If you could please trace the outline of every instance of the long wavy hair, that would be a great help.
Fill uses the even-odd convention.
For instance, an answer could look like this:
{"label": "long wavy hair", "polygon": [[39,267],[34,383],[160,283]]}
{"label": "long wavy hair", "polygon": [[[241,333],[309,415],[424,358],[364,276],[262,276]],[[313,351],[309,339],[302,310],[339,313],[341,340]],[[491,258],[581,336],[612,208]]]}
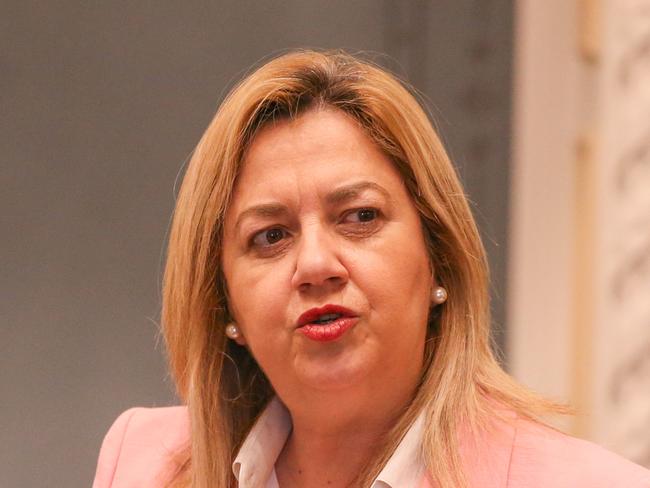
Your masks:
{"label": "long wavy hair", "polygon": [[427,419],[422,448],[428,476],[442,488],[464,486],[465,480],[457,442],[460,424],[479,430],[494,418],[496,404],[531,420],[559,408],[517,385],[501,368],[491,349],[487,266],[485,252],[459,179],[434,128],[407,85],[372,63],[342,52],[297,51],[275,58],[246,77],[227,96],[193,152],[178,196],[170,234],[163,289],[162,325],[171,371],[181,398],[188,406],[191,428],[190,444],[177,454],[177,470],[170,486],[200,488],[237,486],[230,466],[248,431],[275,392],[249,351],[226,338],[224,330],[230,318],[221,261],[224,216],[247,148],[258,131],[273,120],[298,117],[308,109],[323,107],[339,110],[352,117],[397,168],[420,215],[429,256],[437,280],[450,292],[447,302],[430,314],[421,380],[411,404],[388,434],[381,452],[365,466],[354,486],[369,487],[419,413],[424,411]]}

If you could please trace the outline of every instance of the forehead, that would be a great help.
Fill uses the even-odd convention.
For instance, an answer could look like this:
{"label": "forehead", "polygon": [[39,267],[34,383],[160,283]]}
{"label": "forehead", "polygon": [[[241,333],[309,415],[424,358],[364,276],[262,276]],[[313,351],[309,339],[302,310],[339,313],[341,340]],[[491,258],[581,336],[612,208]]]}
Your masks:
{"label": "forehead", "polygon": [[231,209],[235,212],[254,201],[298,199],[302,201],[312,196],[322,195],[336,186],[363,180],[376,183],[390,192],[402,193],[406,196],[401,177],[391,161],[352,118],[335,109],[321,109],[310,111],[293,120],[283,120],[262,129],[254,138],[247,152],[235,186]]}
{"label": "forehead", "polygon": [[348,145],[361,142],[369,139],[355,119],[340,110],[328,107],[310,109],[294,118],[284,118],[267,123],[254,137],[248,152],[249,156],[262,149],[266,151],[273,149],[266,147],[269,141],[278,142],[284,138],[284,145],[303,142],[301,138],[308,137],[314,144],[313,136],[317,134],[319,139],[334,140],[347,143]]}

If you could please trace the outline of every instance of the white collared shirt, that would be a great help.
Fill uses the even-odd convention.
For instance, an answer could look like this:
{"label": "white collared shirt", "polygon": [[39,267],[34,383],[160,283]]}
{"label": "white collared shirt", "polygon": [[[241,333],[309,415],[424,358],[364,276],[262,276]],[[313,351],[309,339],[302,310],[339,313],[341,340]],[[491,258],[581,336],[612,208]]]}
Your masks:
{"label": "white collared shirt", "polygon": [[[276,396],[271,401],[247,436],[232,466],[239,488],[280,488],[275,471],[275,463],[284,446],[292,427],[290,413]],[[423,431],[424,415],[420,414],[408,431],[383,469],[370,488],[410,488],[417,486],[424,473],[424,465],[421,458],[420,447]]]}

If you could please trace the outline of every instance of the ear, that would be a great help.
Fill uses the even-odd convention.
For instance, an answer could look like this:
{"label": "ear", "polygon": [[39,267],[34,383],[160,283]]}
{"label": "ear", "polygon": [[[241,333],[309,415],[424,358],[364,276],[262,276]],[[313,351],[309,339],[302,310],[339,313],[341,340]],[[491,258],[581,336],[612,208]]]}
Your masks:
{"label": "ear", "polygon": [[247,342],[245,338],[244,337],[243,333],[240,332],[239,336],[234,339],[233,339],[238,345],[242,346],[246,346]]}

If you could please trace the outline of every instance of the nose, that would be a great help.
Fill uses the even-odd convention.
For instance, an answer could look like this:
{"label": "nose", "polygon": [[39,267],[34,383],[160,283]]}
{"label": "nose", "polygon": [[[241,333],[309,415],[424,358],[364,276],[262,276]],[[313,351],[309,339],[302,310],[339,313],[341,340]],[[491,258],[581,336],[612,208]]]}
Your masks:
{"label": "nose", "polygon": [[347,282],[349,277],[348,270],[341,261],[339,254],[341,250],[334,237],[329,234],[326,229],[317,224],[303,228],[297,248],[296,265],[292,280],[292,286],[300,291],[305,292],[311,290],[326,291],[335,291]]}

